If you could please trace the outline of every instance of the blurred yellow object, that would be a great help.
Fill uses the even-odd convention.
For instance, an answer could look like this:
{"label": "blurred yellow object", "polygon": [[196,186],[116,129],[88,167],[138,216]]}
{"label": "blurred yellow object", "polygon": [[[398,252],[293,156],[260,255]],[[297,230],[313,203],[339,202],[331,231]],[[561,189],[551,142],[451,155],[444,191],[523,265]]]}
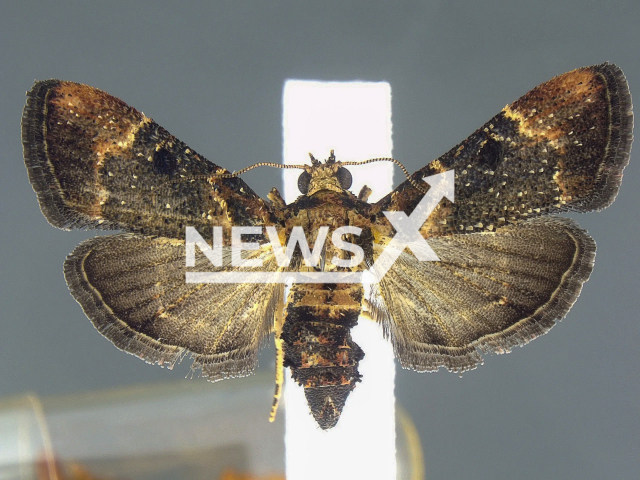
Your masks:
{"label": "blurred yellow object", "polygon": [[[0,401],[0,480],[13,480],[283,480],[285,470],[284,423],[282,415],[272,424],[268,420],[273,390],[271,372],[240,380],[216,383],[186,381],[40,399],[32,394]],[[396,432],[398,479],[422,480],[424,471],[420,444],[410,418],[398,408]]]}
{"label": "blurred yellow object", "polygon": [[[40,480],[116,480],[111,478],[94,476],[91,472],[81,465],[73,463],[64,468],[59,461],[55,460],[51,462],[44,458],[37,462],[37,479]],[[126,480],[124,479],[117,479],[120,480]]]}
{"label": "blurred yellow object", "polygon": [[230,469],[223,472],[219,479],[220,480],[286,480],[284,474],[278,474],[263,476],[255,476],[251,474],[244,473],[238,472]]}

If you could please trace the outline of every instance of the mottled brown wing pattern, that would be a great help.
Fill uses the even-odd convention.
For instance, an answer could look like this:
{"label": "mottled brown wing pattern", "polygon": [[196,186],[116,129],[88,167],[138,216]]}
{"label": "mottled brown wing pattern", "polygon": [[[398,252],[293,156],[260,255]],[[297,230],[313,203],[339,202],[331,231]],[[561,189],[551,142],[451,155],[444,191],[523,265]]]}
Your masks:
{"label": "mottled brown wing pattern", "polygon": [[212,174],[229,172],[199,155],[149,118],[120,100],[100,90],[84,85],[65,81],[50,80],[37,82],[28,94],[22,121],[24,156],[32,186],[37,194],[42,212],[51,224],[59,228],[117,229],[132,232],[183,239],[185,225],[196,227],[206,236],[213,225],[261,225],[274,222],[270,207],[239,178],[212,178]]}
{"label": "mottled brown wing pattern", "polygon": [[592,271],[595,255],[595,242],[573,220],[557,217],[542,217],[499,228],[494,233],[444,236],[429,241],[441,262],[419,262],[410,254],[404,252],[379,284],[379,296],[371,305],[375,318],[382,323],[394,346],[396,355],[403,367],[421,371],[433,371],[443,366],[452,371],[464,371],[475,367],[481,360],[480,351],[504,353],[545,333],[570,309]]}
{"label": "mottled brown wing pattern", "polygon": [[[275,285],[210,285],[185,283],[185,226],[196,227],[204,239],[211,239],[213,226],[223,226],[227,243],[231,226],[274,224],[272,209],[239,178],[212,177],[227,171],[203,158],[152,120],[120,100],[98,89],[71,82],[49,80],[36,83],[28,95],[22,121],[24,155],[29,177],[45,217],[57,228],[119,229],[133,234],[101,237],[85,241],[66,259],[65,273],[71,292],[99,331],[118,347],[147,361],[171,367],[189,351],[194,358],[193,366],[211,380],[247,374],[254,369],[259,345],[272,328],[275,305],[282,295]],[[228,254],[222,270],[231,268]],[[270,268],[272,261],[265,257],[265,268]]]}
{"label": "mottled brown wing pattern", "polygon": [[[256,365],[258,349],[272,328],[276,308],[282,308],[282,285],[270,284],[193,284],[185,282],[185,241],[121,234],[90,239],[79,245],[65,262],[65,276],[71,292],[99,331],[119,348],[148,362],[171,367],[186,354],[191,352],[193,360],[192,369],[202,369],[202,375],[213,381],[229,377],[243,376],[252,372]],[[213,267],[203,255],[197,254],[195,270],[222,271],[230,269],[230,255],[225,253],[222,267]],[[272,254],[257,253],[264,262],[263,270],[274,270],[278,267]]]}
{"label": "mottled brown wing pattern", "polygon": [[[570,71],[536,87],[501,112],[457,146],[413,175],[414,181],[451,169],[455,169],[455,204],[444,199],[421,228],[441,262],[419,262],[405,251],[380,284],[377,298],[372,298],[371,308],[391,338],[401,365],[421,371],[435,370],[442,366],[454,371],[473,369],[481,360],[480,351],[503,353],[544,333],[568,312],[593,268],[595,242],[572,221],[547,215],[569,211],[585,212],[604,208],[614,202],[631,149],[633,121],[631,99],[624,75],[616,65],[604,64]],[[382,210],[412,211],[424,194],[407,181],[375,205]],[[381,246],[388,241],[390,227],[379,213],[375,235]]]}
{"label": "mottled brown wing pattern", "polygon": [[[426,236],[450,235],[456,233],[490,232],[502,226],[536,216],[569,211],[585,212],[604,208],[612,203],[619,189],[623,169],[627,165],[631,146],[633,121],[631,101],[627,83],[621,70],[611,63],[577,69],[558,76],[538,86],[504,109],[460,144],[412,175],[414,181],[421,182],[423,177],[455,168],[455,204],[445,201],[423,226],[422,233]],[[411,212],[424,194],[407,181],[377,203],[382,210]],[[378,222],[383,225],[388,224],[380,213]]]}

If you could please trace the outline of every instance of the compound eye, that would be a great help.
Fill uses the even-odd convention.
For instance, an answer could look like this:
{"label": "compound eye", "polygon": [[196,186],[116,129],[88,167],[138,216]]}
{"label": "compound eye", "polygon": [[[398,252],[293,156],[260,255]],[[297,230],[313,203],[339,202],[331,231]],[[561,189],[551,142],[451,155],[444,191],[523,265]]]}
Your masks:
{"label": "compound eye", "polygon": [[298,181],[298,186],[299,190],[302,194],[306,194],[308,193],[311,176],[312,175],[305,171],[299,176]]}
{"label": "compound eye", "polygon": [[346,190],[350,188],[352,184],[352,176],[349,170],[341,166],[336,173],[338,181],[342,189]]}

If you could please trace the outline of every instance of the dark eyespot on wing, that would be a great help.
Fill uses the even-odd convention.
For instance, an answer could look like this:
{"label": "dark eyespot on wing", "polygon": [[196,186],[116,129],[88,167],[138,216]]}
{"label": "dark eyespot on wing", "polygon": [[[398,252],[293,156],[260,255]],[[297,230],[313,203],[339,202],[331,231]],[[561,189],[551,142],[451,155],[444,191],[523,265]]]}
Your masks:
{"label": "dark eyespot on wing", "polygon": [[489,137],[482,143],[478,153],[478,163],[484,168],[488,170],[496,170],[497,166],[502,162],[504,149],[502,143],[495,140]]}
{"label": "dark eyespot on wing", "polygon": [[[624,168],[628,163],[632,140],[633,119],[631,98],[626,80],[621,70],[611,63],[577,69],[558,76],[538,86],[504,109],[460,144],[412,175],[415,181],[451,169],[455,170],[455,204],[445,201],[424,225],[422,233],[428,237],[458,233],[491,232],[502,226],[548,214],[569,211],[585,212],[604,208],[612,203],[619,189]],[[381,212],[387,210],[410,212],[424,195],[407,181],[377,203]],[[388,224],[380,212],[378,220],[383,226]]]}
{"label": "dark eyespot on wing", "polygon": [[276,222],[271,208],[239,178],[212,178],[213,174],[228,172],[198,154],[142,113],[103,91],[81,84],[56,80],[37,82],[28,94],[22,120],[22,132],[25,164],[43,214],[55,227],[62,228],[120,229],[131,232],[179,238],[184,235],[183,224],[193,226],[202,231],[210,230],[212,225],[261,225]]}
{"label": "dark eyespot on wing", "polygon": [[177,158],[170,152],[163,148],[161,148],[153,154],[153,168],[156,173],[160,175],[167,175],[171,176],[175,174],[178,166]]}

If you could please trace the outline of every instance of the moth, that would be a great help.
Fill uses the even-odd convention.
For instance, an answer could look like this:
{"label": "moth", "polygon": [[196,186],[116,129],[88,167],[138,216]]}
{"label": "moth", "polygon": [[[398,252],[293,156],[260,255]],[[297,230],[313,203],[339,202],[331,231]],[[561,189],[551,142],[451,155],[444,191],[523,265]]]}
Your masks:
{"label": "moth", "polygon": [[[258,349],[273,332],[277,348],[278,379],[272,417],[279,397],[283,366],[290,367],[294,380],[303,386],[310,409],[322,430],[336,425],[348,396],[361,379],[357,366],[364,354],[349,333],[362,313],[380,323],[402,367],[422,372],[443,368],[457,373],[472,369],[481,362],[481,353],[504,353],[547,332],[569,311],[593,268],[596,248],[593,239],[572,220],[556,214],[604,209],[615,200],[631,150],[633,121],[631,98],[624,75],[618,67],[608,63],[570,71],[540,85],[506,107],[457,146],[408,177],[406,181],[376,203],[368,203],[369,188],[356,195],[350,192],[352,162],[340,162],[333,153],[323,163],[311,156],[311,164],[298,165],[300,196],[288,206],[274,187],[266,200],[258,196],[239,176],[201,156],[142,113],[103,91],[81,84],[56,80],[38,81],[28,93],[22,120],[23,157],[43,214],[52,225],[61,229],[118,230],[122,233],[85,240],[68,257],[63,268],[70,291],[99,332],[119,348],[144,360],[170,368],[189,353],[193,361],[192,368],[211,381],[251,374],[256,366]],[[282,271],[263,229],[274,226],[283,242],[299,227],[313,248],[320,241],[320,225],[333,230],[346,226],[357,227],[359,234],[344,237],[364,253],[361,264],[346,267],[331,259],[350,259],[354,253],[323,242],[319,263],[310,266],[302,261],[299,244],[293,253],[291,271],[359,272],[372,266],[397,232],[384,212],[402,212],[410,216],[431,187],[421,179],[454,170],[455,202],[444,197],[418,230],[440,260],[421,262],[406,248],[367,296],[359,283],[293,283],[286,297],[283,283],[186,283],[185,277],[190,270],[207,269],[217,272]],[[194,227],[208,243],[213,241],[213,227],[223,227],[222,263],[214,268],[199,251],[194,268],[186,267],[185,228]],[[259,246],[245,257],[259,261],[260,267],[237,267],[230,257],[232,227],[263,227],[248,238]]]}

